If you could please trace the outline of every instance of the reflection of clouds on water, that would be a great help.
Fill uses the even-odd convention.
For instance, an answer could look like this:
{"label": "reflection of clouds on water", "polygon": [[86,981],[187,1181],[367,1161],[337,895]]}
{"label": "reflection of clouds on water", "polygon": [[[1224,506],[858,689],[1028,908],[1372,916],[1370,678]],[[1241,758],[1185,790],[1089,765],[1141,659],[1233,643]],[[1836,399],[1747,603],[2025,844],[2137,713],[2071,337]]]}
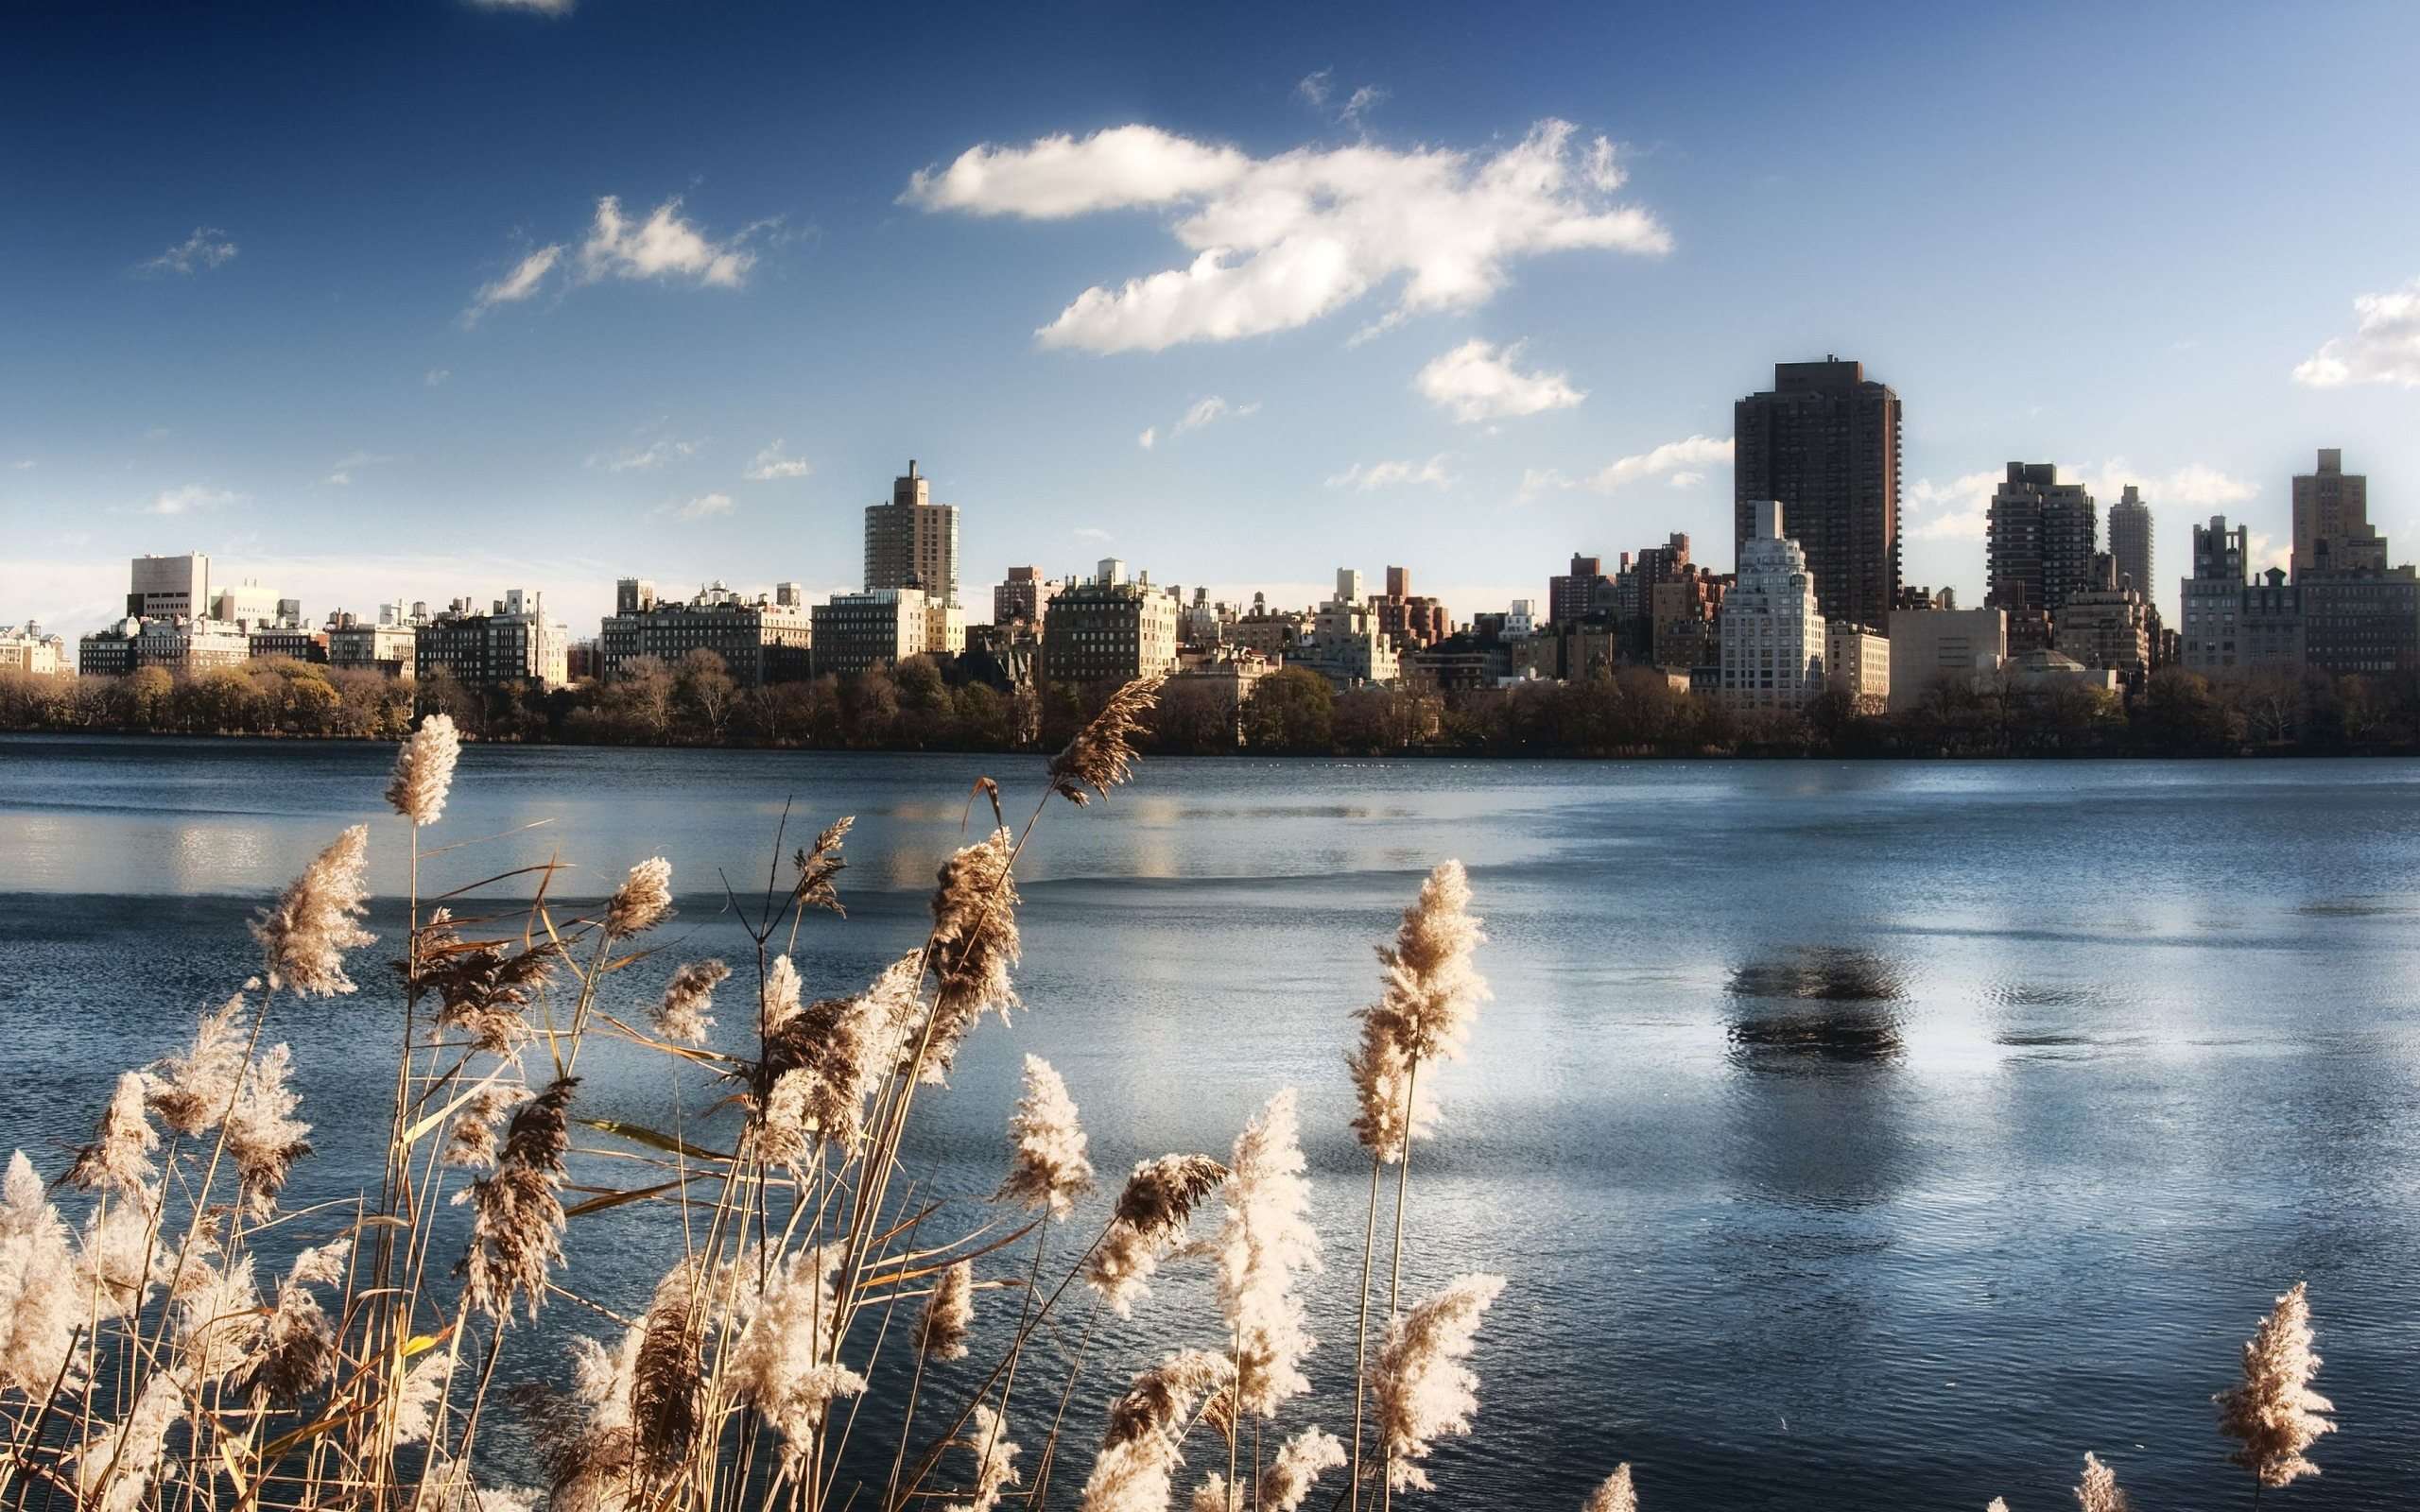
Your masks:
{"label": "reflection of clouds on water", "polygon": [[218,890],[231,881],[251,875],[262,868],[270,845],[261,827],[228,824],[188,823],[175,826],[161,850],[165,852],[169,884],[180,893]]}

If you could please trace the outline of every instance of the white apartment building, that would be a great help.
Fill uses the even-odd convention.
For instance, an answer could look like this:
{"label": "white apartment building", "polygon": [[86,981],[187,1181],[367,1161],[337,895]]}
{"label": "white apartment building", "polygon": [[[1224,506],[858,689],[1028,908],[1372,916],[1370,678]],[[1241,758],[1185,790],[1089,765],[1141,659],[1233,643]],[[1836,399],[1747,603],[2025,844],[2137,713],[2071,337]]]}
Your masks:
{"label": "white apartment building", "polygon": [[1819,608],[1815,585],[1800,543],[1783,535],[1783,506],[1776,500],[1753,504],[1753,533],[1740,543],[1736,584],[1725,594],[1720,612],[1720,695],[1740,712],[1798,709],[1821,694],[1825,684],[1827,626]]}

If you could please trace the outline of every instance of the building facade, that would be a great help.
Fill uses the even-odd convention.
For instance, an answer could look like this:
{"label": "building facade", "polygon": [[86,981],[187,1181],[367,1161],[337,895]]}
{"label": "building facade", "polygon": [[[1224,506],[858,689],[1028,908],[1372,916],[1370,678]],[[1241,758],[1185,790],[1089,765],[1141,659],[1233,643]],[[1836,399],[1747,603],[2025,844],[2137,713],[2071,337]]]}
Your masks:
{"label": "building facade", "polygon": [[2057,651],[2086,667],[2116,672],[2121,688],[2138,693],[2152,667],[2155,630],[2143,593],[2120,584],[2112,554],[2097,555],[2094,585],[2071,594],[2057,615]]}
{"label": "building facade", "polygon": [[695,648],[710,650],[721,658],[734,680],[748,687],[807,679],[812,674],[812,622],[799,583],[779,583],[770,596],[746,597],[718,581],[703,586],[687,602],[661,600],[649,579],[625,578],[617,582],[615,614],[603,618],[596,649],[597,676],[611,680],[642,657],[675,664]]}
{"label": "building facade", "polygon": [[1972,610],[1906,609],[1894,610],[1890,623],[1891,680],[1886,708],[1893,714],[1919,707],[1931,691],[1945,684],[1972,691],[1997,673],[2010,655],[2008,614],[1996,607]]}
{"label": "building facade", "polygon": [[1887,708],[1891,683],[1891,643],[1883,633],[1846,622],[1832,622],[1826,629],[1825,662],[1827,686],[1849,696],[1859,713],[1881,713]]}
{"label": "building facade", "polygon": [[1386,593],[1370,601],[1376,614],[1378,628],[1392,639],[1398,653],[1431,645],[1452,635],[1452,619],[1443,603],[1432,596],[1415,595],[1411,590],[1411,575],[1408,568],[1390,566],[1386,570]]}
{"label": "building facade", "polygon": [[1987,521],[1987,604],[2012,611],[2038,610],[2054,620],[2068,597],[2093,585],[2093,559],[2099,549],[2097,507],[2091,495],[2078,484],[2058,482],[2056,465],[2012,462],[1989,507]]}
{"label": "building facade", "polygon": [[993,625],[1002,629],[1022,622],[1038,637],[1050,601],[1064,584],[1059,580],[1043,578],[1038,568],[1029,565],[1009,568],[1006,580],[993,589]]}
{"label": "building facade", "polygon": [[442,674],[468,687],[489,689],[527,683],[552,689],[568,683],[568,632],[562,624],[545,618],[542,595],[515,588],[481,613],[467,600],[459,600],[415,629],[415,674],[422,681]]}
{"label": "building facade", "polygon": [[2402,672],[2420,669],[2420,579],[2411,565],[2374,571],[2296,575],[2307,669],[2332,676]]}
{"label": "building facade", "polygon": [[2292,520],[2293,541],[2290,576],[2298,580],[2308,574],[2380,572],[2387,569],[2387,542],[2369,523],[2366,507],[2366,475],[2344,473],[2341,449],[2320,449],[2315,472],[2292,478]]}
{"label": "building facade", "polygon": [[1735,537],[1742,555],[1754,536],[1755,512],[1765,502],[1781,501],[1820,595],[1824,616],[1880,629],[1895,601],[1900,579],[1899,473],[1902,407],[1890,387],[1866,377],[1860,363],[1829,357],[1822,362],[1776,364],[1772,389],[1745,397],[1735,404]]}
{"label": "building facade", "polygon": [[1145,675],[1170,671],[1177,665],[1179,605],[1173,595],[1144,581],[1126,581],[1122,563],[1104,561],[1093,581],[1064,587],[1053,600],[1044,627],[1042,668],[1046,681],[1078,687],[1103,681],[1127,681]]}
{"label": "building facade", "polygon": [[199,618],[211,613],[210,559],[206,554],[196,553],[174,557],[144,556],[131,558],[126,617],[135,619],[155,618]]}
{"label": "building facade", "polygon": [[1601,558],[1575,554],[1571,558],[1567,574],[1550,576],[1547,601],[1549,623],[1559,627],[1576,624],[1589,613],[1600,593],[1610,591],[1613,581],[1603,573]]}
{"label": "building facade", "polygon": [[869,590],[919,589],[926,598],[953,606],[959,605],[958,506],[931,503],[928,479],[921,475],[912,458],[907,474],[895,479],[890,502],[867,507],[864,517],[864,587]]}
{"label": "building facade", "polygon": [[416,628],[408,623],[366,623],[354,615],[339,610],[332,616],[325,629],[328,662],[333,668],[373,671],[391,677],[410,678],[416,676]]}
{"label": "building facade", "polygon": [[2240,594],[2241,615],[2237,636],[2240,666],[2256,674],[2283,674],[2299,678],[2307,661],[2300,588],[2290,582],[2285,569],[2272,567],[2259,575]]}
{"label": "building facade", "polygon": [[73,676],[78,669],[60,637],[45,633],[38,623],[28,622],[21,627],[0,627],[0,673],[40,677]]}
{"label": "building facade", "polygon": [[899,588],[834,594],[826,603],[813,607],[810,617],[814,672],[851,676],[859,675],[877,663],[890,665],[925,652],[928,623],[926,597],[920,589]]}
{"label": "building facade", "polygon": [[1820,695],[1824,687],[1827,629],[1817,587],[1801,544],[1784,535],[1785,506],[1770,499],[1754,507],[1750,534],[1742,542],[1737,580],[1724,597],[1720,626],[1720,694],[1732,706],[1742,711],[1794,711]]}
{"label": "building facade", "polygon": [[2124,485],[2120,499],[2110,505],[2108,512],[2108,551],[2114,559],[2119,586],[2132,588],[2149,599],[2154,592],[2153,521],[2151,509],[2142,502],[2137,486]]}
{"label": "building facade", "polygon": [[2224,515],[2213,515],[2206,525],[2193,526],[2193,574],[2183,580],[2180,593],[2179,663],[2187,670],[2206,675],[2220,675],[2242,665],[2241,619],[2249,558],[2248,526],[2229,527]]}

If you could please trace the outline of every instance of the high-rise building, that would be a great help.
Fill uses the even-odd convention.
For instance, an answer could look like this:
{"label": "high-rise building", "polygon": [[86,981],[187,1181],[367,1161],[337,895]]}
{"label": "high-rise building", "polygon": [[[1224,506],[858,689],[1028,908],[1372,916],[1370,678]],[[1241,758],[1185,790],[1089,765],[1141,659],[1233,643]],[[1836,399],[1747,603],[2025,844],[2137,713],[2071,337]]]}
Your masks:
{"label": "high-rise building", "polygon": [[2239,644],[2249,554],[2247,526],[2229,528],[2224,515],[2213,515],[2206,526],[2193,526],[2193,572],[2181,584],[2180,660],[2185,669],[2207,675],[2228,671],[2245,663]]}
{"label": "high-rise building", "polygon": [[2298,581],[2310,574],[2384,571],[2387,565],[2387,542],[2369,523],[2366,507],[2366,475],[2343,472],[2341,449],[2320,449],[2316,472],[2293,476],[2291,576]]}
{"label": "high-rise building", "polygon": [[2097,506],[2080,484],[2058,482],[2055,464],[2011,462],[1989,507],[1987,519],[1987,604],[2012,611],[2038,610],[2054,617],[2069,596],[2092,586],[2093,558],[2099,549]]}
{"label": "high-rise building", "polygon": [[1824,686],[1828,627],[1821,610],[1820,593],[1800,542],[1784,535],[1785,505],[1769,499],[1753,507],[1749,533],[1741,542],[1737,580],[1722,598],[1719,691],[1734,707],[1745,710],[1793,710],[1821,695]]}
{"label": "high-rise building", "polygon": [[1559,627],[1576,625],[1590,612],[1599,593],[1611,588],[1611,579],[1603,574],[1601,558],[1575,554],[1571,558],[1568,574],[1550,576],[1547,599],[1548,622]]}
{"label": "high-rise building", "polygon": [[2149,600],[2154,593],[2153,525],[2152,511],[2141,500],[2136,485],[2124,485],[2120,499],[2108,507],[2108,548],[2118,576],[2118,587],[2131,587]]}
{"label": "high-rise building", "polygon": [[125,611],[131,618],[199,618],[210,614],[209,557],[196,553],[172,557],[144,556],[131,558],[130,590]]}
{"label": "high-rise building", "polygon": [[1865,378],[1861,363],[1828,357],[1823,362],[1776,364],[1773,389],[1747,396],[1735,404],[1735,531],[1742,554],[1754,536],[1755,512],[1765,502],[1781,501],[1821,596],[1824,616],[1880,628],[1896,599],[1900,577],[1899,466],[1902,414],[1900,400],[1887,385]]}
{"label": "high-rise building", "polygon": [[867,507],[864,518],[864,586],[869,590],[920,589],[926,598],[950,606],[959,606],[959,558],[958,506],[931,503],[928,479],[921,475],[912,458],[907,474],[895,479],[890,503]]}
{"label": "high-rise building", "polygon": [[1362,574],[1351,569],[1339,569],[1335,595],[1313,610],[1309,634],[1288,654],[1288,662],[1316,670],[1343,690],[1370,684],[1392,684],[1401,672],[1397,642],[1384,629],[1376,605],[1381,601],[1363,597]]}
{"label": "high-rise building", "polygon": [[1833,622],[1827,628],[1825,646],[1826,676],[1830,686],[1852,699],[1852,707],[1860,713],[1878,713],[1886,709],[1890,691],[1892,644],[1882,632],[1845,622]]}
{"label": "high-rise building", "polygon": [[248,581],[242,584],[217,588],[211,594],[209,616],[214,619],[255,627],[291,624],[299,626],[299,604],[297,621],[285,622],[282,613],[283,606],[292,601],[283,599],[275,589]]}

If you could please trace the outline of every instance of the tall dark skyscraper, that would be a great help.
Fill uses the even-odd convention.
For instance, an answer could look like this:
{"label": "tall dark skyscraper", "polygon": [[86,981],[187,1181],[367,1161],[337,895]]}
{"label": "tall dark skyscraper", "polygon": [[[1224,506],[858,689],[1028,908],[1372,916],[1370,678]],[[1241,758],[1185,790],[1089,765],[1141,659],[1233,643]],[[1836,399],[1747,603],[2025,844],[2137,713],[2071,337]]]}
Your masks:
{"label": "tall dark skyscraper", "polygon": [[1899,485],[1901,403],[1890,387],[1865,378],[1861,363],[1828,357],[1823,362],[1776,364],[1773,390],[1750,395],[1735,404],[1735,543],[1741,546],[1754,538],[1754,506],[1761,501],[1781,501],[1789,534],[1803,548],[1824,617],[1885,628],[1900,584]]}
{"label": "tall dark skyscraper", "polygon": [[2071,596],[2093,587],[2093,559],[2099,549],[2098,509],[2093,498],[2080,484],[2059,482],[2055,464],[2011,462],[1989,507],[1987,519],[1987,604],[2011,610],[2034,610],[2056,615]]}
{"label": "tall dark skyscraper", "polygon": [[2121,498],[2108,507],[2108,546],[2121,578],[2130,580],[2129,585],[2149,598],[2154,593],[2153,571],[2152,519],[2150,507],[2141,501],[2136,485],[2124,485]]}

